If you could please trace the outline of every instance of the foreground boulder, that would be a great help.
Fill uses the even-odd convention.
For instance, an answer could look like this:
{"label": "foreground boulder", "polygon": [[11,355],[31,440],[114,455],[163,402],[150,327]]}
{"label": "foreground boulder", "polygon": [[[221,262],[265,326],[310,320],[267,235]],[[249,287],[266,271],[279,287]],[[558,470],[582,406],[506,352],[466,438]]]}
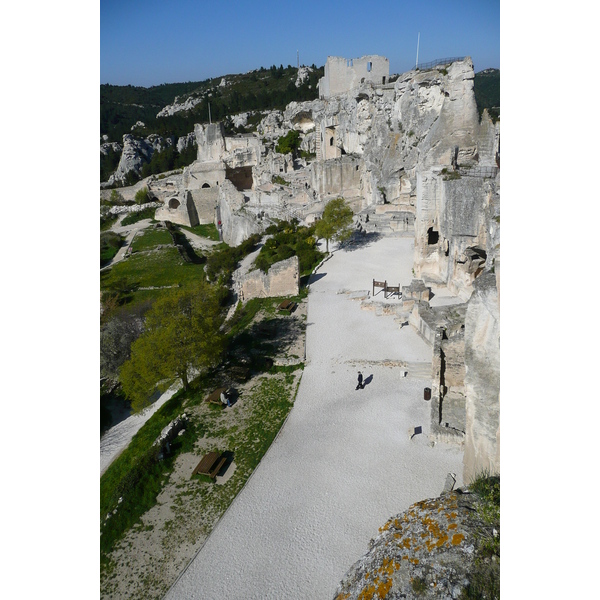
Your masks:
{"label": "foreground boulder", "polygon": [[[433,499],[425,500],[412,505],[408,510],[390,519],[380,530],[380,534],[371,542],[369,551],[350,569],[336,591],[335,600],[354,600],[414,598],[425,599],[440,599],[459,598],[473,581],[473,574],[480,559],[479,548],[497,534],[492,525],[485,524],[479,515],[478,509],[479,496],[459,490]],[[487,559],[492,564],[495,559]]]}

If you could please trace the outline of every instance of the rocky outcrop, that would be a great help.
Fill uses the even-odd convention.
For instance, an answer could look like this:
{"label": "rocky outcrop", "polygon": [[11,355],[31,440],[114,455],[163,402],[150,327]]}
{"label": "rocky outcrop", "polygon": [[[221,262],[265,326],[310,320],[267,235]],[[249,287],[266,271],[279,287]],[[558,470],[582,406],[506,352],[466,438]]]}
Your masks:
{"label": "rocky outcrop", "polygon": [[494,536],[493,526],[484,524],[476,510],[479,499],[477,495],[458,490],[433,499],[418,502],[405,511],[392,518],[380,528],[380,534],[371,541],[369,550],[347,573],[335,593],[335,600],[408,599],[458,599],[471,581],[477,549],[484,539]]}
{"label": "rocky outcrop", "polygon": [[297,256],[293,256],[288,259],[279,262],[272,265],[268,272],[264,274],[259,268],[249,272],[240,279],[238,283],[238,296],[244,303],[252,298],[265,297],[272,297],[295,296],[299,294],[299,262]]}
{"label": "rocky outcrop", "polygon": [[156,118],[172,116],[178,113],[190,110],[202,101],[203,97],[190,96],[181,102],[180,97],[175,97],[174,102],[171,104],[166,106],[157,113]]}

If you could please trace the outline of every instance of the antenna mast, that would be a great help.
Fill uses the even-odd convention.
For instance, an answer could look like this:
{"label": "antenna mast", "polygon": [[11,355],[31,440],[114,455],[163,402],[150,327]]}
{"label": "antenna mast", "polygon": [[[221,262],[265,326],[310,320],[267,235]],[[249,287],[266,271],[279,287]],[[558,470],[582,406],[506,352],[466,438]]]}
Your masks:
{"label": "antenna mast", "polygon": [[419,45],[420,37],[420,33],[419,31],[418,36],[417,51],[416,55],[416,59],[415,70],[418,69],[418,61]]}

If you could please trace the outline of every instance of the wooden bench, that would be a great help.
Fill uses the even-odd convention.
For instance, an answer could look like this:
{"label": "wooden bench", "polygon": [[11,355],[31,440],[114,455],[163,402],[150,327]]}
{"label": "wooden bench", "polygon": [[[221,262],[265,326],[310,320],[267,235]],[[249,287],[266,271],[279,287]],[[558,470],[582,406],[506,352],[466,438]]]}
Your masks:
{"label": "wooden bench", "polygon": [[220,397],[222,392],[228,392],[228,387],[220,387],[214,391],[206,398],[206,402],[216,404],[225,408],[226,404],[223,404]]}
{"label": "wooden bench", "polygon": [[297,305],[296,303],[290,300],[286,300],[282,302],[281,302],[279,306],[279,310],[282,311],[286,312],[287,314],[291,314],[296,307]]}
{"label": "wooden bench", "polygon": [[219,453],[213,451],[206,454],[192,472],[192,476],[199,474],[208,476],[213,480],[226,462],[226,457]]}

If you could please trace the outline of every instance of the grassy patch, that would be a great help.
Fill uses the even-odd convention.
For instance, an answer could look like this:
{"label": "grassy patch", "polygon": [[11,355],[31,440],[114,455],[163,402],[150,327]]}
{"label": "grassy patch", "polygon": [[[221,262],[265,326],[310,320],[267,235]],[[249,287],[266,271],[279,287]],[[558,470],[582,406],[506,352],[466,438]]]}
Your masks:
{"label": "grassy patch", "polygon": [[213,241],[219,241],[219,235],[216,226],[212,223],[208,224],[201,224],[191,227],[180,225],[181,228],[191,232],[199,236],[209,239]]}
{"label": "grassy patch", "polygon": [[172,245],[172,238],[170,233],[164,228],[158,229],[148,229],[136,235],[132,244],[132,252],[138,252],[152,249],[160,245]]}
{"label": "grassy patch", "polygon": [[155,299],[161,295],[161,290],[138,290],[143,287],[153,287],[157,288],[180,285],[184,286],[200,278],[204,278],[203,266],[189,263],[183,260],[175,247],[169,247],[153,251],[135,253],[125,260],[115,264],[109,269],[101,273],[101,290],[118,294],[120,303],[136,302],[148,299]]}
{"label": "grassy patch", "polygon": [[[225,412],[221,409],[215,410],[204,401],[210,385],[218,381],[218,377],[206,378],[186,396],[183,392],[177,394],[152,416],[133,439],[126,451],[116,459],[101,479],[101,553],[103,576],[107,576],[110,569],[110,553],[127,531],[140,521],[141,516],[155,504],[158,495],[173,469],[175,457],[182,452],[192,452],[196,441],[204,437],[215,441],[209,447],[198,452],[198,460],[207,452],[213,450],[230,453],[236,465],[235,471],[226,485],[215,485],[209,478],[195,477],[183,485],[172,507],[175,517],[166,527],[173,536],[184,535],[185,526],[190,523],[186,516],[189,502],[193,502],[193,509],[202,522],[211,524],[203,533],[207,533],[237,495],[268,449],[280,429],[292,406],[298,380],[291,373],[281,376],[260,378],[252,388],[243,395],[244,410]],[[157,450],[151,445],[167,424],[185,411],[192,416],[184,434],[172,446],[172,454],[162,461],[156,461]]]}

